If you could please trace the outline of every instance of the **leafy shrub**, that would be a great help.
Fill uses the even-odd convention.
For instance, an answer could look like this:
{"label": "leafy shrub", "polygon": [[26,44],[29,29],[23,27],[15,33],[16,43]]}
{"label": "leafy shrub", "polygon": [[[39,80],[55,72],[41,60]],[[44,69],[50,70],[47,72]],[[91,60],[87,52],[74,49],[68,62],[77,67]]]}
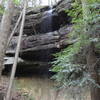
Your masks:
{"label": "leafy shrub", "polygon": [[94,42],[96,47],[96,48],[100,47],[100,31],[99,33],[100,25],[100,3],[97,2],[93,0],[91,0],[91,2],[87,5],[90,10],[90,14],[87,19],[84,19],[83,17],[82,6],[80,2],[76,2],[72,3],[72,8],[70,10],[66,10],[66,11],[72,18],[73,27],[73,31],[69,34],[69,39],[71,40],[76,39],[77,41],[73,44],[66,48],[62,51],[58,53],[55,54],[55,61],[52,62],[53,66],[52,70],[53,72],[57,72],[58,73],[51,78],[55,79],[59,82],[62,87],[74,85],[75,86],[84,86],[90,83],[94,84],[96,86],[100,87],[90,76],[88,69],[86,65],[87,63],[86,61],[87,49],[86,47],[92,42]]}

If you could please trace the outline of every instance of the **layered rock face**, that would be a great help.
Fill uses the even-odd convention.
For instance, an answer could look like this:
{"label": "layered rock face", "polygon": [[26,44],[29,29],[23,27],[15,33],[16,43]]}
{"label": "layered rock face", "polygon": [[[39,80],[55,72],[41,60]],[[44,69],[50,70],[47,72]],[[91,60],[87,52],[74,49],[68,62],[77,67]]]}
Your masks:
{"label": "layered rock face", "polygon": [[[70,9],[71,5],[71,1],[70,0],[68,1],[60,1],[58,4],[51,8],[49,7],[44,7],[37,10],[27,10],[25,24],[24,29],[24,33],[22,38],[20,54],[18,62],[18,66],[17,71],[19,73],[29,72],[30,73],[42,71],[48,72],[48,68],[49,69],[51,65],[50,62],[54,59],[53,54],[60,51],[62,49],[66,47],[71,43],[69,43],[66,41],[67,37],[67,35],[72,29],[71,21],[71,17],[66,14],[68,13],[65,13],[65,9]],[[11,41],[8,49],[6,53],[5,62],[5,67],[4,72],[10,70],[12,64],[13,64],[15,52],[17,44],[18,37],[20,26],[19,26],[16,31]],[[15,23],[18,15],[13,19],[13,24]],[[14,25],[11,26],[14,27]]]}

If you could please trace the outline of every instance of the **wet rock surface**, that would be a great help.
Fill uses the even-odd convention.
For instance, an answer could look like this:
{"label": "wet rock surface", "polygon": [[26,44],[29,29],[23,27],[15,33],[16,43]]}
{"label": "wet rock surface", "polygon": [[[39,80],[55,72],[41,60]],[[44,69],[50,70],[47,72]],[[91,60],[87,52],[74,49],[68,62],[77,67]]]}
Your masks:
{"label": "wet rock surface", "polygon": [[[64,11],[67,9],[70,9],[71,8],[71,4],[72,0],[67,0],[69,1],[61,1],[56,5],[52,7],[52,8],[48,6],[39,8],[32,9],[34,8],[27,9],[25,24],[24,29],[24,34],[29,35],[27,36],[37,34],[42,34],[55,31],[59,29],[61,27],[67,25],[69,25],[71,21],[71,17],[67,15],[68,14]],[[18,13],[13,20],[13,23],[15,23],[19,15]],[[15,33],[15,35],[18,35],[19,31],[19,27]],[[13,26],[14,28],[14,25]]]}

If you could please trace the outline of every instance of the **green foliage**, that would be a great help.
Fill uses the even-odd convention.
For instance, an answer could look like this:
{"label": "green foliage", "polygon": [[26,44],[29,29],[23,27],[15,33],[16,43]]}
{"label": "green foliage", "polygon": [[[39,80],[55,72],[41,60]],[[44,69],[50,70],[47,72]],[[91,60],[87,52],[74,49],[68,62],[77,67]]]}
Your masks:
{"label": "green foliage", "polygon": [[3,14],[4,12],[4,7],[0,5],[0,14]]}
{"label": "green foliage", "polygon": [[62,51],[56,54],[55,55],[56,58],[54,62],[53,60],[53,66],[52,71],[56,72],[57,74],[53,76],[53,80],[54,79],[59,82],[61,86],[68,86],[72,85],[77,86],[75,85],[82,86],[86,85],[90,83],[94,84],[94,85],[99,87],[93,79],[91,79],[90,74],[89,76],[88,70],[86,66],[86,57],[87,53],[86,50],[86,46],[93,42],[97,44],[96,47],[100,47],[100,31],[99,33],[100,25],[100,3],[96,2],[97,1],[93,2],[95,0],[91,0],[89,4],[90,5],[87,5],[90,10],[90,14],[87,19],[84,19],[83,16],[82,7],[81,3],[76,2],[72,3],[72,8],[70,10],[66,10],[66,13],[68,13],[68,15],[72,17],[72,23],[74,24],[73,26],[73,30],[69,35],[70,40],[78,40],[75,43],[66,48]]}
{"label": "green foliage", "polygon": [[68,13],[68,15],[72,17],[72,23],[77,23],[77,21],[80,21],[82,17],[82,7],[80,3],[78,3],[74,2],[73,4],[72,2],[72,8],[69,10],[65,10],[66,13]]}
{"label": "green foliage", "polygon": [[[4,5],[2,5],[4,4],[0,5],[0,14],[2,15],[4,13],[5,9]],[[16,4],[14,5],[19,5],[20,4],[20,0],[14,0],[12,1]],[[3,3],[7,2],[7,0],[4,0]]]}
{"label": "green foliage", "polygon": [[20,3],[20,0],[13,0],[13,2],[17,5],[21,4]]}

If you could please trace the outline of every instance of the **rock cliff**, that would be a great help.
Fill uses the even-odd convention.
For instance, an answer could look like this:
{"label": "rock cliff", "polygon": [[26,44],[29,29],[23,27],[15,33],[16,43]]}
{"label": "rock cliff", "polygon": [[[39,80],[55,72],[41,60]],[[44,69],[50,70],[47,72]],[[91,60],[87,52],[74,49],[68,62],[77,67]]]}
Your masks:
{"label": "rock cliff", "polygon": [[[70,1],[61,1],[56,5],[52,7],[52,8],[48,6],[36,9],[30,8],[32,9],[27,9],[25,23],[24,30],[24,34],[22,38],[20,54],[18,64],[18,72],[22,73],[25,71],[31,70],[31,71],[35,70],[35,71],[40,69],[44,71],[49,69],[51,65],[50,66],[50,62],[54,59],[53,54],[68,46],[70,44],[72,44],[66,41],[67,37],[67,35],[72,29],[71,21],[71,17],[66,14],[65,11],[66,9],[70,9],[72,0],[68,0]],[[5,63],[5,67],[4,71],[9,71],[11,67],[12,63],[13,64],[16,47],[17,43],[20,26],[21,25],[19,25],[10,43],[9,47],[6,52]],[[19,12],[14,18],[12,21],[12,27],[13,29],[14,25],[16,22],[19,15]],[[23,68],[23,71],[20,69]]]}

